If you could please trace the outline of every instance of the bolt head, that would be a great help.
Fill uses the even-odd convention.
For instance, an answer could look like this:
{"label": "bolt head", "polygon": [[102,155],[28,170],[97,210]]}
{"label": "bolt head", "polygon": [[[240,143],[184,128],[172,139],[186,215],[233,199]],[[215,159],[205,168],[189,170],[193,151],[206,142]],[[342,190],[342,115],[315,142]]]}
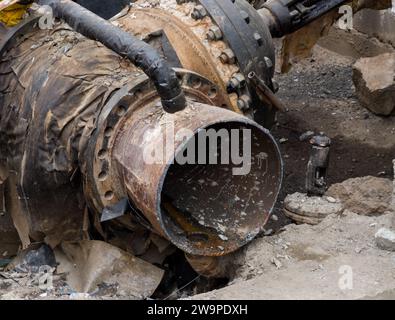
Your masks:
{"label": "bolt head", "polygon": [[191,15],[193,19],[197,20],[202,19],[206,16],[207,16],[207,12],[205,8],[201,5],[196,5],[198,6],[195,6]]}
{"label": "bolt head", "polygon": [[256,32],[254,34],[254,38],[257,42],[259,46],[262,46],[263,42],[263,40],[260,34]]}
{"label": "bolt head", "polygon": [[269,57],[265,57],[264,59],[265,61],[266,67],[270,69],[273,67],[273,62]]}
{"label": "bolt head", "polygon": [[243,111],[244,110],[246,110],[250,108],[251,100],[250,96],[246,95],[243,95],[238,99],[237,104],[238,108]]}
{"label": "bolt head", "polygon": [[221,53],[220,58],[221,62],[225,64],[235,64],[236,60],[236,58],[234,52],[230,49],[226,49]]}
{"label": "bolt head", "polygon": [[207,36],[207,38],[211,41],[216,41],[221,40],[223,36],[220,28],[216,26],[212,26],[209,30]]}
{"label": "bolt head", "polygon": [[244,75],[240,73],[235,73],[232,78],[237,80],[239,82],[240,86],[240,87],[244,87],[246,83],[246,81]]}

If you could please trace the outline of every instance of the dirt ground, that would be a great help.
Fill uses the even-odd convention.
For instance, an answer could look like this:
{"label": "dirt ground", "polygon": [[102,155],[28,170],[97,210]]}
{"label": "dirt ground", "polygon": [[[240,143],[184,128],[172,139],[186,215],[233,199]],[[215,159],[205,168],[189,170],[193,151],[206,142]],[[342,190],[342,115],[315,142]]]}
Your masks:
{"label": "dirt ground", "polygon": [[[395,157],[395,117],[378,117],[361,106],[356,98],[352,78],[352,66],[358,55],[344,47],[341,55],[320,46],[316,46],[312,57],[307,59],[294,66],[289,74],[277,74],[276,78],[280,85],[279,97],[286,104],[287,112],[278,115],[278,124],[272,131],[279,142],[282,138],[289,139],[284,143],[279,143],[283,155],[285,168],[284,183],[279,202],[276,206],[275,213],[280,219],[267,227],[276,229],[290,222],[282,214],[282,201],[287,194],[305,191],[305,177],[310,147],[308,141],[300,141],[300,136],[307,131],[324,132],[332,139],[331,155],[328,180],[329,184],[337,183],[350,178],[372,175],[380,177],[391,178],[392,172],[392,161]],[[388,50],[388,45],[380,44],[383,51]],[[333,34],[330,39],[321,43],[333,43]],[[342,55],[349,52],[350,56]]]}
{"label": "dirt ground", "polygon": [[374,235],[383,226],[388,226],[395,217],[393,213],[377,217],[369,217],[347,212],[343,216],[331,215],[320,224],[315,226],[289,224],[283,232],[274,236],[262,238],[251,244],[242,257],[243,266],[239,268],[237,277],[229,287],[193,297],[193,299],[235,299],[239,300],[260,299],[266,300],[275,299],[395,299],[395,253],[377,248]]}

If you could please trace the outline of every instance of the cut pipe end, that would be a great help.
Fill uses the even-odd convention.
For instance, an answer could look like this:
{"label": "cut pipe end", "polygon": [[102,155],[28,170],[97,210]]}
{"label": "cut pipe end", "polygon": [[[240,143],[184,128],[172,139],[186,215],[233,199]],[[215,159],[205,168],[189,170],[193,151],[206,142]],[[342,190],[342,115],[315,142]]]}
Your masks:
{"label": "cut pipe end", "polygon": [[[232,150],[227,154],[227,148],[214,150],[218,164],[210,164],[208,156],[204,164],[198,164],[202,152],[209,151],[210,147],[206,150],[196,146],[202,136],[202,130],[196,133],[175,156],[175,163],[169,166],[165,176],[160,198],[158,204],[163,227],[169,239],[178,247],[190,254],[208,256],[220,256],[234,251],[251,241],[262,230],[270,215],[277,198],[281,182],[281,162],[277,147],[269,134],[256,125],[242,121],[233,121],[213,124],[203,129],[205,133],[210,131],[220,133],[222,137],[231,137],[236,131],[241,133],[236,142],[231,140],[231,144],[245,145],[237,152],[237,156],[244,154],[238,161],[232,161]],[[184,158],[191,149],[196,149],[196,154],[191,156],[192,164],[183,164],[177,163],[177,158]],[[251,150],[249,143],[249,134],[251,138]],[[236,164],[240,159],[242,163]],[[210,143],[209,138],[205,142]]]}
{"label": "cut pipe end", "polygon": [[[187,108],[183,111],[171,114],[158,110],[157,105],[147,106],[136,112],[123,127],[127,129],[118,135],[115,155],[129,198],[144,215],[157,233],[165,237],[176,246],[188,254],[203,256],[220,256],[235,251],[252,240],[262,230],[268,219],[276,202],[282,179],[282,163],[278,146],[269,132],[248,118],[227,110],[189,101]],[[175,142],[168,150],[169,142]]]}

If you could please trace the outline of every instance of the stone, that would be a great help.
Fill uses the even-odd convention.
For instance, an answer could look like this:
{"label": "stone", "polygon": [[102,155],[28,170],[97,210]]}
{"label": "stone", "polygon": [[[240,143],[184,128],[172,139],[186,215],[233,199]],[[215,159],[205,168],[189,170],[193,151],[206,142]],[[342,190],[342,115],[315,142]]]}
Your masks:
{"label": "stone", "polygon": [[314,225],[319,223],[329,215],[334,214],[341,214],[343,211],[343,207],[342,202],[334,198],[329,197],[330,201],[329,202],[328,197],[317,197],[315,196],[311,197],[305,194],[301,193],[294,193],[286,197],[284,201],[284,211],[285,215],[293,220],[298,223],[305,223]]}
{"label": "stone", "polygon": [[393,53],[387,53],[373,57],[359,59],[353,66],[353,81],[356,89],[356,93],[362,105],[374,113],[379,115],[383,115],[387,116],[392,114],[395,110],[395,52]]}
{"label": "stone", "polygon": [[57,264],[53,250],[49,246],[45,244],[38,244],[33,244],[28,248],[20,252],[18,255],[11,263],[8,267],[10,270],[14,270],[18,272],[28,272],[37,273],[41,272],[41,267],[49,267],[56,268]]}
{"label": "stone", "polygon": [[380,249],[385,250],[391,251],[395,251],[395,231],[386,228],[382,228],[378,230],[378,231],[375,235],[376,244]]}
{"label": "stone", "polygon": [[390,210],[392,200],[393,182],[388,179],[368,176],[366,177],[349,179],[341,183],[332,185],[328,190],[325,195],[340,200],[343,204],[345,209],[347,209],[358,214],[371,216],[384,214]]}

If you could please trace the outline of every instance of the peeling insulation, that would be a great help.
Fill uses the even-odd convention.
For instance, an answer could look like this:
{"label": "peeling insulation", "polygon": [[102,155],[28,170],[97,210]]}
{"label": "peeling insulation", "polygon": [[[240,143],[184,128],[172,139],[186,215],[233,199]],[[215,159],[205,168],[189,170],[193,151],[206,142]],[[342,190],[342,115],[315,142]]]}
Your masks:
{"label": "peeling insulation", "polygon": [[[86,145],[95,129],[98,114],[109,97],[126,83],[131,74],[140,72],[117,55],[96,42],[88,40],[72,31],[64,24],[51,31],[39,31],[26,35],[6,54],[2,57],[0,67],[0,102],[2,106],[0,118],[0,136],[1,164],[3,172],[17,172],[16,177],[7,177],[16,184],[16,194],[7,205],[11,210],[13,216],[20,215],[19,232],[25,246],[29,240],[40,241],[45,235],[46,241],[54,245],[63,240],[80,235],[85,204],[82,198],[82,187],[79,167]],[[15,186],[10,182],[10,188]],[[24,226],[30,225],[29,230]]]}

